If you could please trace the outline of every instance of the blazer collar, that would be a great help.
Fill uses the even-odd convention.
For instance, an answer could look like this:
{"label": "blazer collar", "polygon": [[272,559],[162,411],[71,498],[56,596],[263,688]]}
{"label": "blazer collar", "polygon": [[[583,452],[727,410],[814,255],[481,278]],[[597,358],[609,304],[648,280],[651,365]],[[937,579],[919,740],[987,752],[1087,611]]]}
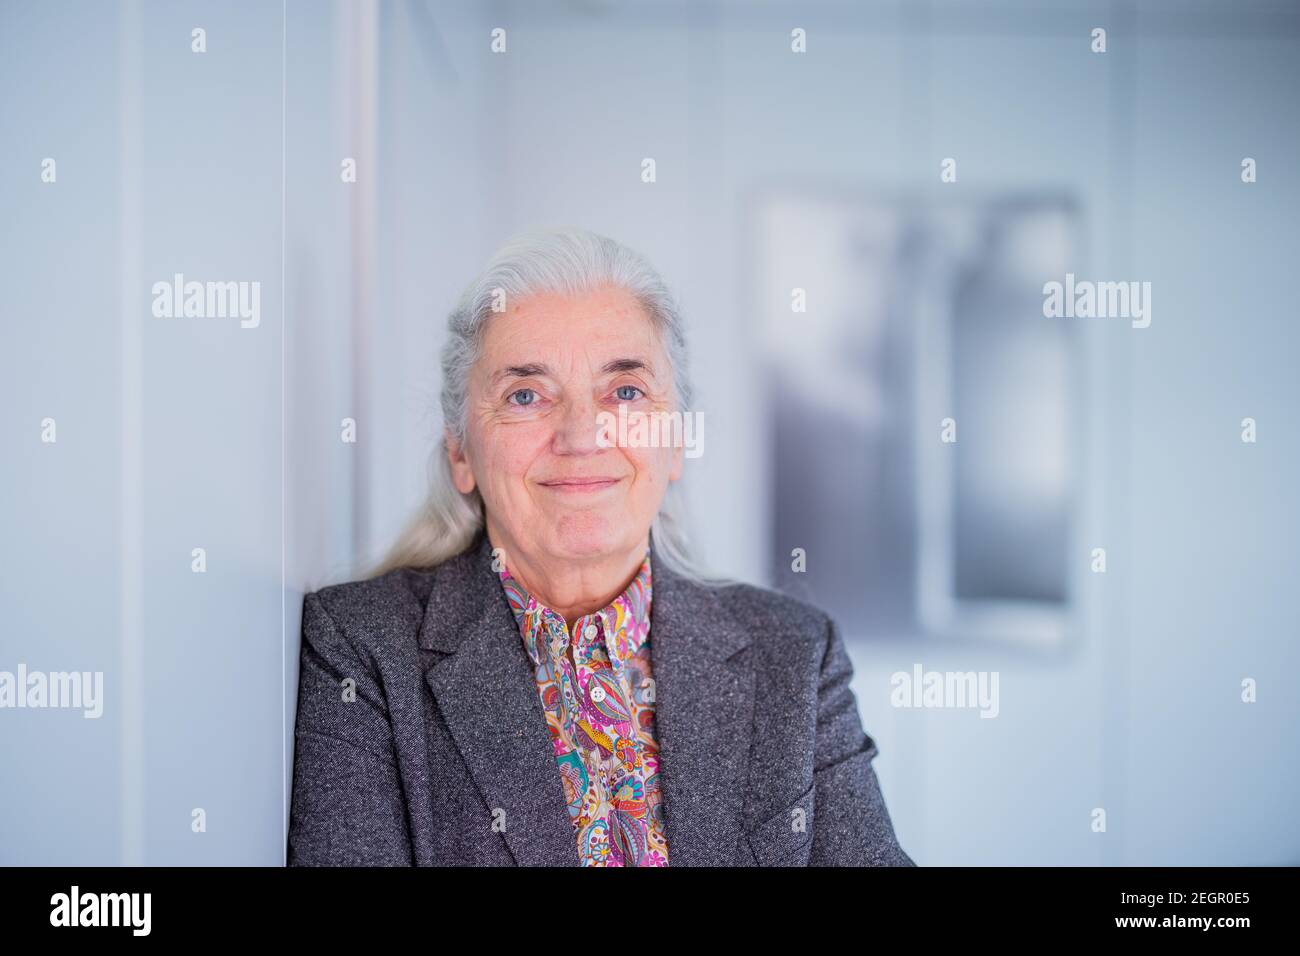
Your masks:
{"label": "blazer collar", "polygon": [[[426,682],[489,808],[504,811],[502,835],[518,864],[570,866],[578,863],[576,841],[530,661],[515,618],[492,562],[492,547],[481,529],[469,547],[436,569],[418,640],[419,647],[444,654],[425,671]],[[649,640],[655,685],[655,720],[670,866],[730,864],[741,832],[740,819],[753,716],[754,676],[749,633],[727,612],[714,589],[677,574],[660,556],[651,536],[654,582]]]}

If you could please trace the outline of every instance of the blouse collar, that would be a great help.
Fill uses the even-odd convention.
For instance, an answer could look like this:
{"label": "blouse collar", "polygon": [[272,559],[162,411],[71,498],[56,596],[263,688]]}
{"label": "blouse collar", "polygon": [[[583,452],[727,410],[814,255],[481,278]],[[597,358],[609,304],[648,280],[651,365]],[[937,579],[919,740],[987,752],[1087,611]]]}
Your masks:
{"label": "blouse collar", "polygon": [[[573,624],[573,638],[579,645],[602,640],[611,660],[624,664],[644,647],[648,639],[652,590],[651,558],[649,549],[636,574],[625,590],[604,608],[581,617]],[[547,651],[561,658],[568,654],[571,635],[559,613],[535,600],[504,566],[499,576],[529,654],[535,665],[540,666]]]}

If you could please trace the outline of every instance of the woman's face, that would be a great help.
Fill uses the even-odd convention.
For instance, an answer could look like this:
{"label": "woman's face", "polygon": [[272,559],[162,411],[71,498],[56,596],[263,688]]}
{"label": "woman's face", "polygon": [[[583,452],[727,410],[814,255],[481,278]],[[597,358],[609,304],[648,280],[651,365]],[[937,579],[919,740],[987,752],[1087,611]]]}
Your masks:
{"label": "woman's face", "polygon": [[600,440],[600,413],[618,416],[620,404],[629,412],[666,413],[676,409],[673,376],[654,324],[637,300],[622,288],[606,287],[574,297],[542,292],[512,303],[485,323],[479,358],[469,374],[467,437],[463,448],[449,438],[448,449],[455,485],[465,494],[477,487],[484,501],[495,545],[524,552],[529,562],[569,561],[626,555],[642,547],[670,480],[680,477],[683,453],[680,447],[632,447],[618,443],[617,430],[607,431],[604,445]]}

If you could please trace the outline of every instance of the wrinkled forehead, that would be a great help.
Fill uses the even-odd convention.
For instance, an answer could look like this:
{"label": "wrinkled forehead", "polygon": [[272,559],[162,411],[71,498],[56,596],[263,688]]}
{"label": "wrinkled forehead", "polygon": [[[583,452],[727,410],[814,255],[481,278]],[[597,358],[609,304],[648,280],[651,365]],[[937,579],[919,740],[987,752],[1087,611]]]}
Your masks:
{"label": "wrinkled forehead", "polygon": [[535,293],[508,304],[505,310],[490,316],[484,326],[475,366],[479,376],[493,383],[514,369],[516,374],[616,374],[620,372],[642,372],[662,381],[671,380],[671,372],[658,327],[646,309],[632,294],[617,288],[605,288],[577,295]]}

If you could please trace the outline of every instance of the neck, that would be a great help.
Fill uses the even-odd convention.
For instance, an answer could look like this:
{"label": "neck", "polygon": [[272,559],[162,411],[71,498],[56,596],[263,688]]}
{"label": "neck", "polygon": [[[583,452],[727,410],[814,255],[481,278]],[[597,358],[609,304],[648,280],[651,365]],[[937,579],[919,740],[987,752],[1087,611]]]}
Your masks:
{"label": "neck", "polygon": [[507,569],[533,599],[560,614],[570,626],[581,617],[603,609],[627,588],[639,570],[649,545],[648,533],[638,544],[625,551],[583,558],[567,559],[537,553],[522,548],[492,522],[489,516],[486,530],[491,547],[502,549]]}

